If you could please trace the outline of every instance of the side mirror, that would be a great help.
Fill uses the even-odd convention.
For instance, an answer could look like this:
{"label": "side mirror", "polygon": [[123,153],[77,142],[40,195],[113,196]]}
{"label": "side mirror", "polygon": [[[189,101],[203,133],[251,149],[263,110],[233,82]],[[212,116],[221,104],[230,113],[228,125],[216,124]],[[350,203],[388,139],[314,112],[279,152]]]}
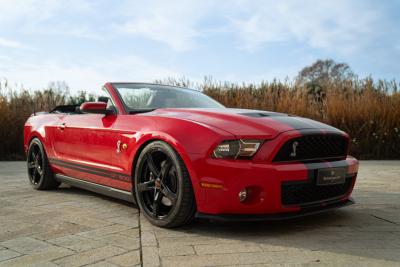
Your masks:
{"label": "side mirror", "polygon": [[107,114],[111,111],[107,110],[107,103],[101,102],[86,102],[82,104],[81,103],[80,110],[83,113],[102,114]]}

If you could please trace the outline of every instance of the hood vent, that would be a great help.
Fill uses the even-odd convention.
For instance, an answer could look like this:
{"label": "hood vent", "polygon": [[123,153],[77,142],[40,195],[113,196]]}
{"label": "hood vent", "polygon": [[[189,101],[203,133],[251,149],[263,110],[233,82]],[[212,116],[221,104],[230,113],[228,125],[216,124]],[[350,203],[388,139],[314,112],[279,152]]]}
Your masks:
{"label": "hood vent", "polygon": [[240,115],[251,117],[256,117],[254,118],[263,117],[269,117],[270,115],[269,113],[257,112],[252,112],[250,113],[237,113]]}

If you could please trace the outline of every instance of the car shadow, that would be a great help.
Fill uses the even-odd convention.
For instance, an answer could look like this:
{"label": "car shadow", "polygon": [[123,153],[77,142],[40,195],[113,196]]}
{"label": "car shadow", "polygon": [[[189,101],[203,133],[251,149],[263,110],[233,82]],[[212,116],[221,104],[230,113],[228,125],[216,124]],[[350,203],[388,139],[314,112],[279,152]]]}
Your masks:
{"label": "car shadow", "polygon": [[[194,237],[198,236],[214,238],[216,243],[221,242],[238,242],[244,246],[248,244],[258,244],[265,248],[265,251],[279,251],[283,248],[298,250],[318,251],[329,253],[384,260],[400,262],[400,231],[399,200],[400,194],[383,192],[367,191],[362,195],[373,196],[375,200],[398,200],[392,204],[384,204],[374,205],[374,200],[360,197],[355,205],[339,209],[300,218],[278,221],[250,222],[223,222],[203,220],[196,220],[191,224],[178,229],[167,230],[173,232],[180,232]],[[157,229],[155,233],[166,231]]]}
{"label": "car shadow", "polygon": [[[165,229],[153,227],[157,238],[171,239],[204,237],[214,239],[213,244],[237,243],[241,245],[254,244],[264,247],[264,251],[300,250],[317,251],[343,255],[350,255],[367,259],[370,258],[400,262],[400,222],[389,220],[390,216],[396,216],[399,210],[399,203],[391,205],[387,204],[374,205],[374,200],[362,197],[356,198],[357,204],[348,207],[300,218],[278,221],[248,222],[226,222],[195,219],[192,223],[175,229]],[[131,203],[72,187],[63,186],[57,191],[63,194],[76,194],[81,196],[96,197],[123,205],[133,207]],[[362,195],[372,196],[376,199],[384,200],[399,199],[400,194],[378,191],[364,191]]]}

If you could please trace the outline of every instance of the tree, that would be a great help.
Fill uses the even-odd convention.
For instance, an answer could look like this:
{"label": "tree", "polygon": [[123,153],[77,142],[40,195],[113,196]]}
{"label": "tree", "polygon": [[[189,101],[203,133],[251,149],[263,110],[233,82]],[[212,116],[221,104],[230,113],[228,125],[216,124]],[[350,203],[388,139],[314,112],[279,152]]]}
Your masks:
{"label": "tree", "polygon": [[346,81],[352,80],[356,77],[354,73],[351,69],[348,64],[344,63],[338,63],[331,59],[323,60],[319,59],[311,65],[303,68],[299,73],[296,80],[298,84],[304,86],[307,90],[308,94],[312,96],[315,101],[322,103],[322,102],[326,95],[326,91],[329,85],[335,84],[336,85],[341,84]]}
{"label": "tree", "polygon": [[311,65],[303,68],[299,73],[297,77],[297,81],[301,84],[306,85],[311,85],[309,84],[317,85],[323,87],[328,84],[334,82],[341,82],[353,79],[355,76],[354,72],[351,69],[348,64],[344,63],[338,63],[331,59],[323,60],[319,59]]}

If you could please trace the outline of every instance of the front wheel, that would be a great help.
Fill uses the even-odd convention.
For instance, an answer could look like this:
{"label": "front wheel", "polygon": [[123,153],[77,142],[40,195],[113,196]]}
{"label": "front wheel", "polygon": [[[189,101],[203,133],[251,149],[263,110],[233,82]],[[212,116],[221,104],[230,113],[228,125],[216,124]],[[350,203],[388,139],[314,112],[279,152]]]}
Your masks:
{"label": "front wheel", "polygon": [[54,175],[49,165],[48,159],[43,146],[39,139],[35,138],[31,142],[29,146],[27,157],[27,165],[29,181],[33,187],[38,190],[43,190],[54,189],[58,187],[60,183],[54,179]]}
{"label": "front wheel", "polygon": [[138,204],[145,217],[153,224],[157,226],[170,228],[179,226],[187,223],[192,220],[195,210],[195,201],[190,177],[185,165],[180,157],[171,146],[164,142],[160,141],[154,141],[146,146],[142,151],[137,161],[137,165],[135,169],[134,184]]}

